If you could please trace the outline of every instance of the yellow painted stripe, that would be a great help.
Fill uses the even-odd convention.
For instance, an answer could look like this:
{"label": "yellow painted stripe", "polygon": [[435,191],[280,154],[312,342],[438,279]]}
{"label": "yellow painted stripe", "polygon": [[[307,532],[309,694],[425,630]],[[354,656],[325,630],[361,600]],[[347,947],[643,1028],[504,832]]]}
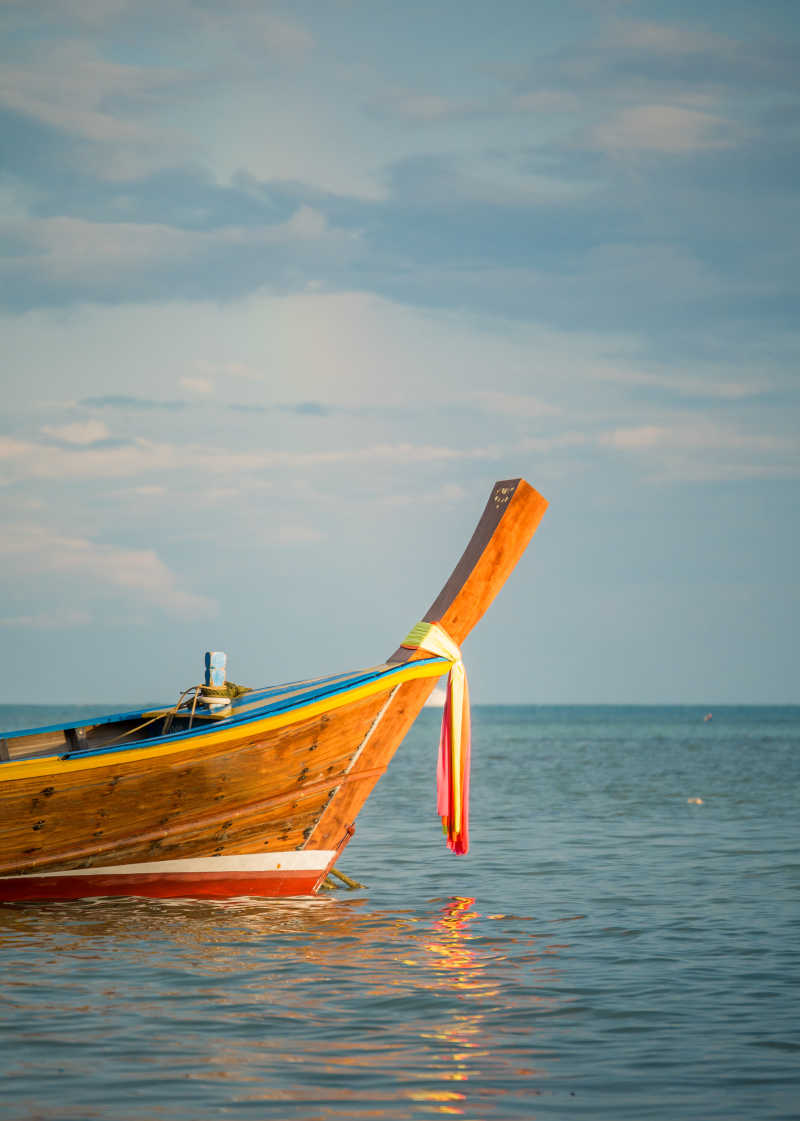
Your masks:
{"label": "yellow painted stripe", "polygon": [[56,755],[36,759],[7,762],[0,766],[0,783],[26,778],[34,778],[146,760],[179,753],[193,753],[200,749],[284,727],[334,710],[382,692],[388,692],[400,684],[411,680],[441,676],[449,670],[449,664],[438,662],[411,662],[397,672],[342,693],[256,721],[233,727],[222,728],[190,739],[121,751],[113,751],[83,758],[63,759]]}

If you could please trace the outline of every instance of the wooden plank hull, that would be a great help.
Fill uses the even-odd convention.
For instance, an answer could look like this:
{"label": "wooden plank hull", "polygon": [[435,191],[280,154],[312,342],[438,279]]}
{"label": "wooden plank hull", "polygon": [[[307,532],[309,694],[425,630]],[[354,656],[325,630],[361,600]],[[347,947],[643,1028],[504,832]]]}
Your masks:
{"label": "wooden plank hull", "polygon": [[[353,831],[357,815],[436,683],[450,666],[446,660],[402,647],[387,663],[359,673],[257,692],[244,698],[231,718],[203,728],[188,728],[133,742],[112,725],[93,725],[83,729],[38,730],[5,740],[7,761],[0,763],[0,899],[48,899],[114,895],[166,897],[284,896],[316,893]],[[527,543],[546,504],[527,484],[498,484],[460,565],[437,601],[458,643],[482,614]]]}
{"label": "wooden plank hull", "polygon": [[232,735],[227,728],[202,736],[203,745],[179,743],[167,754],[136,758],[138,751],[124,752],[122,761],[102,753],[68,760],[53,758],[16,764],[14,770],[33,772],[0,785],[2,801],[0,899],[46,899],[101,895],[203,896],[312,894],[316,891],[351,835],[357,813],[446,665],[439,665],[435,676],[425,676],[349,701],[339,695],[336,709],[261,732],[248,727]]}

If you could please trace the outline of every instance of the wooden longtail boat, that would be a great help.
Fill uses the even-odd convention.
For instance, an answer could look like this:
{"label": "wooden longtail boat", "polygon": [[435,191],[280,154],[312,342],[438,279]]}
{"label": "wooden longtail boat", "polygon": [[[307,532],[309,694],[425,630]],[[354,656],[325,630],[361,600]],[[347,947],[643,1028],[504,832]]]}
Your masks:
{"label": "wooden longtail boat", "polygon": [[10,732],[0,739],[0,899],[55,899],[119,895],[166,897],[284,896],[316,893],[353,833],[356,816],[439,679],[461,660],[457,649],[487,609],[525,549],[546,508],[546,501],[521,479],[497,483],[464,554],[423,620],[410,634],[436,633],[444,638],[445,652],[410,636],[384,663],[356,672],[251,691],[230,699],[214,695],[224,690],[197,691],[178,708],[123,713],[79,724]]}

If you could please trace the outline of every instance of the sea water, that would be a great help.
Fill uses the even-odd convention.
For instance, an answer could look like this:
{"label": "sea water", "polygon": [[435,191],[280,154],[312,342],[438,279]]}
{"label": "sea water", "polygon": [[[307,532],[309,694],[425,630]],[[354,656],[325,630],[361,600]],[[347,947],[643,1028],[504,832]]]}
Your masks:
{"label": "sea water", "polygon": [[[346,1119],[591,1117],[594,1121],[703,1119],[784,1119],[800,1117],[800,823],[800,708],[718,708],[709,722],[698,707],[541,707],[475,708],[471,852],[462,858],[447,852],[433,808],[438,713],[425,710],[358,819],[357,833],[338,865],[367,887],[303,900],[213,902],[123,900],[1,905],[0,1115],[17,1120],[82,1119],[201,1121],[207,1118]],[[6,728],[55,720],[58,713],[4,708],[0,722]]]}

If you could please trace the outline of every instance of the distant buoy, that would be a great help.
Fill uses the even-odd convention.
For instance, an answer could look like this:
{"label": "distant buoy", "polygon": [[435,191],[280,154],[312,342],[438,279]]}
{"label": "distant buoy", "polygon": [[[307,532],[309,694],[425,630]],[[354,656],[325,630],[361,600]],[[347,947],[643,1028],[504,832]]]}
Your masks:
{"label": "distant buoy", "polygon": [[690,797],[686,800],[688,804],[697,805],[703,805],[703,799],[699,797]]}

